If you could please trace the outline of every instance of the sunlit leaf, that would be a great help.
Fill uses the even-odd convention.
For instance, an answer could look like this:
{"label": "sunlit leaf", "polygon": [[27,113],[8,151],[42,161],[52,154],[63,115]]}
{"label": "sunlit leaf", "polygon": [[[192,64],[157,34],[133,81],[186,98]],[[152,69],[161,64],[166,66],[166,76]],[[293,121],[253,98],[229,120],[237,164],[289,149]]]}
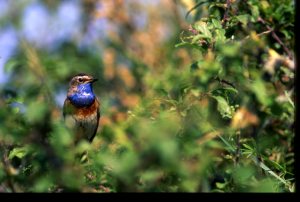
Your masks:
{"label": "sunlit leaf", "polygon": [[217,108],[220,113],[223,116],[221,117],[226,117],[231,118],[232,114],[230,107],[230,106],[227,101],[226,101],[224,97],[220,96],[212,96],[217,102]]}
{"label": "sunlit leaf", "polygon": [[212,35],[209,29],[208,28],[206,23],[204,22],[199,22],[195,25],[195,29],[199,31],[199,32],[203,34],[202,36],[210,39],[212,36]]}
{"label": "sunlit leaf", "polygon": [[243,15],[239,15],[235,17],[244,25],[246,25],[248,23],[249,15],[247,14]]}
{"label": "sunlit leaf", "polygon": [[17,157],[21,159],[25,156],[26,156],[26,155],[29,151],[29,147],[17,147],[15,148],[10,152],[8,158],[10,159],[14,159],[12,158]]}

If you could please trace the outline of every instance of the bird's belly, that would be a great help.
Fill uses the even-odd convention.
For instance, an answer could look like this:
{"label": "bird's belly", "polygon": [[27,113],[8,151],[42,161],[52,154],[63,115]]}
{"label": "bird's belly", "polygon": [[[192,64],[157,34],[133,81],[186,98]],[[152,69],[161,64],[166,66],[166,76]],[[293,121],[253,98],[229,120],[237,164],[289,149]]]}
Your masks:
{"label": "bird's belly", "polygon": [[66,123],[67,126],[74,131],[75,137],[75,142],[77,142],[81,140],[81,139],[92,140],[90,139],[94,136],[98,126],[98,123],[97,112],[93,113],[85,114],[81,113],[73,114],[66,115],[65,119]]}
{"label": "bird's belly", "polygon": [[75,144],[82,139],[85,139],[91,142],[95,136],[98,128],[98,122],[100,117],[99,108],[99,102],[95,99],[94,103],[90,106],[86,107],[77,107],[72,104],[68,98],[65,102],[64,107],[65,111],[64,116],[67,127],[74,131]]}
{"label": "bird's belly", "polygon": [[97,114],[97,112],[84,116],[85,115],[73,115],[74,118],[76,123],[76,127],[78,128],[78,133],[79,133],[77,138],[82,139],[80,138],[85,138],[89,140],[94,134],[96,129],[98,125]]}

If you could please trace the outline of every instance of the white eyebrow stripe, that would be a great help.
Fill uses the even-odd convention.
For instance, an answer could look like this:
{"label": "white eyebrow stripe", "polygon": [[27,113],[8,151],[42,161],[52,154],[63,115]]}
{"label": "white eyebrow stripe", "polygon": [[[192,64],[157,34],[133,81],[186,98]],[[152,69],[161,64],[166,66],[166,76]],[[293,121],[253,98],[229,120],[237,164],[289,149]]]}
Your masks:
{"label": "white eyebrow stripe", "polygon": [[88,76],[77,76],[77,79],[81,78],[81,79],[85,80],[89,80],[91,78]]}

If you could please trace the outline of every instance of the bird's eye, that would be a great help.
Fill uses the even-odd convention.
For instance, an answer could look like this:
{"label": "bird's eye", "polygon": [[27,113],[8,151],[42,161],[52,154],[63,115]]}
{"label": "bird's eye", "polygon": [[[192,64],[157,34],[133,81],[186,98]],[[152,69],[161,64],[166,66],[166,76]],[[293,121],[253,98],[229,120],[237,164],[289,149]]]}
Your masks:
{"label": "bird's eye", "polygon": [[81,78],[78,79],[79,82],[83,82],[83,79]]}

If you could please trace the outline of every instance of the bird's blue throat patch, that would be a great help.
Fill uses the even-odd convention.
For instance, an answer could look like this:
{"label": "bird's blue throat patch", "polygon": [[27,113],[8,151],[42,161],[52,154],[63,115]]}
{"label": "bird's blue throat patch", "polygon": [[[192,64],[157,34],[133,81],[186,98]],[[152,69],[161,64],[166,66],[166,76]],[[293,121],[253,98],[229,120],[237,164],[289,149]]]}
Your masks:
{"label": "bird's blue throat patch", "polygon": [[88,84],[81,84],[77,86],[77,91],[73,93],[73,94],[68,97],[72,103],[73,104],[78,107],[83,107],[90,106],[95,100],[95,96],[92,89],[92,84],[90,83],[86,83]]}

